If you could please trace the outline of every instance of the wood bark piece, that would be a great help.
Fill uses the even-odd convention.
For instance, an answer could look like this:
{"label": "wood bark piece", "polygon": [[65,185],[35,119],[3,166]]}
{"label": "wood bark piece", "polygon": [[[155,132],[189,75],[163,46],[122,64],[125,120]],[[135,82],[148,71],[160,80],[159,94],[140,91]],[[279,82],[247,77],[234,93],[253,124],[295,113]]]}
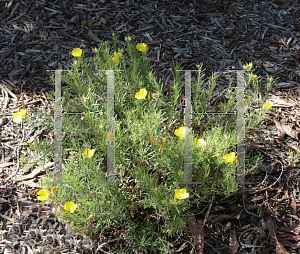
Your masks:
{"label": "wood bark piece", "polygon": [[195,247],[199,254],[202,254],[204,249],[204,231],[202,227],[202,220],[199,220],[197,224],[197,222],[194,215],[192,214],[190,218],[189,227],[191,235],[193,236]]}

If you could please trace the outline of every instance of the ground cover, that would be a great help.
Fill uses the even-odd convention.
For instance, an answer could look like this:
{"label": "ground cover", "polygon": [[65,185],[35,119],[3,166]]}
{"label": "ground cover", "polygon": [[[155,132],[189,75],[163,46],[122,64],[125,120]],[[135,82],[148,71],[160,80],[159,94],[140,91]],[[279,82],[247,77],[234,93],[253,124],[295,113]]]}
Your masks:
{"label": "ground cover", "polygon": [[[63,76],[68,86],[61,92],[64,96],[62,107],[67,112],[105,112],[105,97],[107,93],[105,72],[101,73],[96,71],[105,69],[124,70],[124,73],[115,71],[115,105],[116,123],[115,144],[117,148],[115,153],[118,185],[110,185],[98,184],[106,181],[106,145],[112,138],[113,133],[106,132],[106,116],[89,113],[63,116],[63,160],[65,165],[62,177],[69,184],[55,184],[53,171],[49,171],[40,191],[37,193],[40,200],[49,200],[59,207],[55,213],[74,228],[93,237],[108,227],[121,227],[135,243],[139,247],[162,251],[173,247],[168,238],[173,237],[181,231],[187,230],[191,219],[188,212],[193,207],[201,208],[201,201],[214,195],[222,195],[228,196],[239,189],[236,183],[236,115],[215,114],[213,117],[202,114],[194,116],[192,126],[194,141],[192,146],[193,164],[193,177],[195,182],[201,182],[201,187],[186,185],[182,187],[177,182],[184,182],[183,158],[184,138],[190,131],[184,124],[182,116],[176,109],[180,99],[180,85],[182,81],[175,65],[176,78],[169,92],[164,93],[153,72],[147,65],[148,45],[135,43],[132,38],[126,37],[127,48],[120,49],[115,36],[113,44],[105,43],[98,49],[94,49],[95,57],[91,62],[85,61],[80,49],[73,50],[74,57],[78,57],[69,72]],[[272,102],[265,102],[265,98],[274,81],[270,76],[265,87],[258,86],[258,76],[253,74],[253,64],[244,64],[246,72],[246,92],[245,107],[248,112],[246,122],[246,133],[260,123],[268,109],[272,107]],[[204,87],[202,67],[199,63],[197,76],[193,81],[193,106],[196,112],[207,112],[203,109],[209,105],[217,87],[217,79],[213,74],[209,79],[208,88]],[[224,102],[212,104],[216,112],[236,112],[236,89],[231,78],[223,98]],[[42,141],[35,146],[46,157],[54,159],[54,143],[45,145]],[[27,120],[34,122],[42,118],[45,125],[53,124],[53,115],[42,111],[36,117]],[[246,165],[252,164],[255,158],[246,157]],[[258,100],[258,94],[264,92],[264,97]],[[252,108],[259,107],[258,114]]]}

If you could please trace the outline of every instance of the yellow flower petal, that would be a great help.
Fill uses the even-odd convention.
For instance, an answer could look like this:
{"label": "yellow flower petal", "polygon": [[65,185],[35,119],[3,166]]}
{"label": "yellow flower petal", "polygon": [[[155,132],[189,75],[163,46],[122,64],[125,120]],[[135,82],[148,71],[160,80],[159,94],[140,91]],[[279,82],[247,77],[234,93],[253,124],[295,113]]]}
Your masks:
{"label": "yellow flower petal", "polygon": [[112,57],[112,61],[116,62],[117,64],[119,62],[119,58],[117,57]]}
{"label": "yellow flower petal", "polygon": [[13,122],[18,123],[22,122],[23,118],[24,116],[25,118],[26,113],[26,109],[22,109],[16,113],[13,114]]}
{"label": "yellow flower petal", "polygon": [[148,50],[148,45],[144,43],[141,43],[136,45],[137,50],[141,51],[145,51],[144,52]]}
{"label": "yellow flower petal", "polygon": [[198,139],[197,144],[197,146],[201,147],[205,147],[206,145],[206,143],[204,139]]}
{"label": "yellow flower petal", "polygon": [[140,89],[140,91],[136,93],[135,98],[140,99],[138,100],[142,99],[146,99],[145,98],[147,94],[147,90],[144,88],[145,89]]}
{"label": "yellow flower petal", "polygon": [[26,114],[26,109],[21,109],[19,114],[22,116],[25,116]]}
{"label": "yellow flower petal", "polygon": [[189,197],[189,193],[187,193],[185,189],[179,189],[181,190],[175,189],[175,197],[178,199],[187,199],[185,198]]}
{"label": "yellow flower petal", "polygon": [[51,190],[51,193],[55,194],[56,192],[56,187],[54,185]]}
{"label": "yellow flower petal", "polygon": [[82,53],[82,50],[79,48],[74,49],[72,51],[72,55],[75,57],[80,57]]}
{"label": "yellow flower petal", "polygon": [[180,138],[184,138],[186,134],[188,134],[192,129],[193,128],[189,129],[189,128],[185,126],[186,127],[180,127],[180,128],[175,130],[174,134],[177,136],[182,137]]}
{"label": "yellow flower petal", "polygon": [[224,158],[226,162],[231,163],[233,163],[236,158],[235,154],[237,153],[233,152],[229,154],[225,154],[223,157]]}
{"label": "yellow flower petal", "polygon": [[18,123],[22,122],[23,118],[20,114],[19,116],[19,113],[15,113],[14,115],[13,113],[13,122]]}
{"label": "yellow flower petal", "polygon": [[252,62],[246,65],[243,65],[243,68],[246,70],[250,71],[252,68],[253,67],[253,63]]}
{"label": "yellow flower petal", "polygon": [[122,52],[116,52],[115,50],[114,55],[114,57],[112,57],[112,61],[116,62],[117,64],[119,61],[119,60],[122,56]]}
{"label": "yellow flower petal", "polygon": [[48,196],[50,193],[50,191],[42,189],[41,190],[37,192],[37,199],[41,201],[46,200]]}
{"label": "yellow flower petal", "polygon": [[115,50],[114,55],[114,57],[121,58],[122,57],[122,53],[120,52],[116,52]]}
{"label": "yellow flower petal", "polygon": [[78,207],[78,205],[73,202],[66,202],[64,206],[64,209],[69,212],[74,213],[74,212]]}
{"label": "yellow flower petal", "polygon": [[84,156],[89,158],[93,157],[95,150],[96,149],[86,149],[83,154]]}
{"label": "yellow flower petal", "polygon": [[267,101],[265,105],[266,108],[269,109],[272,107],[273,103],[272,101]]}

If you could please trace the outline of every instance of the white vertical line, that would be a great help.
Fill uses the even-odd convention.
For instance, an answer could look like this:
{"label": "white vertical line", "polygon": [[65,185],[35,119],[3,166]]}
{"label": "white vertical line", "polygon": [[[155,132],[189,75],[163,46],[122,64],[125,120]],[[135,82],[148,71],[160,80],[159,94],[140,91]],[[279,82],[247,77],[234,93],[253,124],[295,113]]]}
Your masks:
{"label": "white vertical line", "polygon": [[114,72],[113,70],[109,70],[105,73],[107,73],[107,85],[108,83],[107,90],[107,163],[108,169],[107,174],[107,179],[108,183],[115,183],[115,152],[114,139],[115,131],[114,110]]}
{"label": "white vertical line", "polygon": [[[184,181],[189,184],[193,183],[192,182],[192,132],[191,130],[188,134],[187,131],[185,136],[184,143]],[[185,105],[184,114],[185,112],[184,121],[185,127],[187,127],[190,131],[191,129],[191,71],[186,69],[185,74]]]}
{"label": "white vertical line", "polygon": [[55,113],[54,118],[55,136],[54,145],[55,149],[54,158],[54,184],[56,185],[62,182],[62,118],[61,111],[62,113],[61,106],[61,70],[56,70],[55,73]]}
{"label": "white vertical line", "polygon": [[237,71],[237,182],[242,185],[243,188],[245,188],[245,134],[244,105],[244,82],[245,82],[243,77],[244,75],[244,70],[239,70],[241,71]]}

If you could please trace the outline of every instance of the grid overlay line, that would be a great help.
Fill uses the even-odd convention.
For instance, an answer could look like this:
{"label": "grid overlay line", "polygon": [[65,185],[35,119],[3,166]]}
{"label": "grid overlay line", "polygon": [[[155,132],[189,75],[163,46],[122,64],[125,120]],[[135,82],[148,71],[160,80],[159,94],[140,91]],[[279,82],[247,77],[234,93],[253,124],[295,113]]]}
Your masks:
{"label": "grid overlay line", "polygon": [[[195,114],[205,114],[219,115],[236,114],[237,116],[236,142],[237,162],[236,173],[237,171],[237,183],[241,184],[243,189],[245,188],[245,130],[244,107],[244,92],[245,82],[243,78],[244,70],[237,71],[237,108],[236,113],[227,112],[221,113],[208,113],[192,113]],[[184,148],[184,182],[176,182],[182,184],[201,184],[201,182],[193,182],[192,179],[192,131],[185,133]],[[181,71],[185,71],[185,93],[184,126],[191,130],[192,107],[191,106],[191,70],[178,70]]]}
{"label": "grid overlay line", "polygon": [[56,153],[54,155],[54,184],[56,185],[62,183],[62,119],[61,115],[62,111],[61,104],[61,70],[56,70],[55,73],[55,94],[54,117],[55,141],[54,139],[55,144],[54,145]]}

